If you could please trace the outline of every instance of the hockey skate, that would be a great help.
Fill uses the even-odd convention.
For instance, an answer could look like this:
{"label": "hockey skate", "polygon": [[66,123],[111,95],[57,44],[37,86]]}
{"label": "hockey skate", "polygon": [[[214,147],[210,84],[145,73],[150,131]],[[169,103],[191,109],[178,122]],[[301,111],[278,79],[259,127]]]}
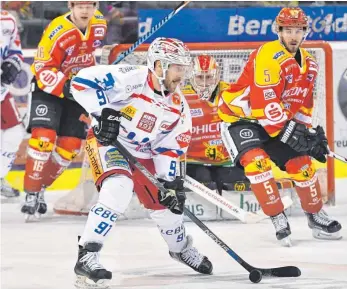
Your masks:
{"label": "hockey skate", "polygon": [[276,239],[280,241],[281,245],[286,247],[290,247],[292,246],[291,237],[290,239],[291,232],[289,223],[287,218],[283,211],[282,213],[279,214],[275,216],[270,217],[276,231]]}
{"label": "hockey skate", "polygon": [[200,273],[205,274],[211,274],[213,269],[213,265],[212,264],[207,257],[202,255],[198,252],[196,248],[192,247],[193,240],[191,236],[187,235],[187,242],[186,246],[180,253],[170,252],[169,253],[172,258],[188,266],[194,270]]}
{"label": "hockey skate", "polygon": [[342,238],[341,234],[340,236],[340,231],[342,227],[340,223],[338,221],[331,219],[323,209],[322,208],[319,212],[315,213],[309,213],[305,212],[306,215],[308,220],[308,225],[312,230],[312,234],[314,238],[326,240],[337,240]]}
{"label": "hockey skate", "polygon": [[97,289],[109,287],[109,283],[112,278],[112,272],[106,270],[99,262],[99,252],[102,248],[102,244],[92,242],[90,243],[86,243],[84,247],[79,246],[78,259],[76,264],[74,270],[76,277],[75,287],[83,289],[85,288],[92,289],[97,288]]}
{"label": "hockey skate", "polygon": [[37,210],[38,206],[38,196],[37,198],[38,193],[26,193],[25,200],[25,202],[21,209],[21,211],[24,215],[25,221],[27,222],[29,221],[31,216],[34,216]]}
{"label": "hockey skate", "polygon": [[8,183],[4,178],[2,178],[0,179],[1,185],[1,196],[8,198],[14,198],[19,196],[20,194],[19,190],[18,190],[14,188],[9,184]]}
{"label": "hockey skate", "polygon": [[44,190],[40,191],[42,192],[34,193],[26,193],[25,200],[25,202],[21,209],[21,211],[24,215],[25,220],[27,223],[30,219],[30,218],[34,216],[34,217],[39,219],[41,216],[41,214],[45,214],[47,210],[47,204],[45,203],[44,196]]}

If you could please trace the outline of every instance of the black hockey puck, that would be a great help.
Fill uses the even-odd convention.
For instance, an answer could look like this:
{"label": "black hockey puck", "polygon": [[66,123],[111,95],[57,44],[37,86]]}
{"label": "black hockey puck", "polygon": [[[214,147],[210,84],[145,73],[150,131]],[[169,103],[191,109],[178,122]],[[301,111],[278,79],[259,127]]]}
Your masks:
{"label": "black hockey puck", "polygon": [[250,281],[254,283],[259,283],[262,279],[262,275],[261,271],[260,271],[256,269],[255,269],[250,272],[249,277]]}

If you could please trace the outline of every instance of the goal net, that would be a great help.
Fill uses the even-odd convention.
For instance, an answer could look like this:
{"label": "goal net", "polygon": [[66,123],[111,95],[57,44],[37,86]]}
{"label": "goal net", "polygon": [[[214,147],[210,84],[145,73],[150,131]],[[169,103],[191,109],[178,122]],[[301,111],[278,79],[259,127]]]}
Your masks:
{"label": "goal net", "polygon": [[[316,80],[314,92],[315,105],[313,115],[313,126],[321,125],[325,129],[330,146],[333,146],[334,142],[333,129],[333,103],[332,80],[332,51],[330,46],[326,42],[318,41],[306,41],[303,46],[314,56],[319,65],[318,76]],[[239,42],[237,43],[189,43],[187,44],[193,56],[204,53],[213,56],[217,61],[221,68],[221,80],[228,82],[235,82],[240,75],[246,63],[251,52],[264,43],[256,42],[252,43],[248,42]],[[335,200],[335,194],[334,189],[335,185],[334,168],[334,164],[332,159],[328,158],[327,165],[316,163],[318,174],[322,189],[324,202],[334,204]],[[100,64],[109,64],[113,62],[121,52],[125,51],[131,45],[123,44],[110,46],[103,46]],[[149,44],[143,44],[135,51],[120,63],[125,63],[135,65],[146,65],[146,52],[148,48]],[[77,195],[84,183],[91,181],[81,179],[81,183],[77,189],[69,194]],[[287,178],[285,174],[278,171],[275,175],[276,179]]]}

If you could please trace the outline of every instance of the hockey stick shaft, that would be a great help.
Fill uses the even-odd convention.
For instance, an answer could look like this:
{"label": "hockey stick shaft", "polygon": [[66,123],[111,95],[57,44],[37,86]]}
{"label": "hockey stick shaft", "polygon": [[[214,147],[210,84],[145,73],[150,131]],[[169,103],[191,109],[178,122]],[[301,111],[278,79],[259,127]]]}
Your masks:
{"label": "hockey stick shaft", "polygon": [[[211,190],[204,185],[189,176],[186,175],[184,181],[184,186],[193,192],[199,195],[208,201],[227,212],[241,221],[245,223],[256,223],[269,217],[262,212],[261,210],[256,214],[248,212],[239,207],[231,202],[221,195],[212,190]],[[293,203],[290,197],[286,196],[281,199],[285,209],[289,208]]]}
{"label": "hockey stick shaft", "polygon": [[218,237],[203,223],[191,212],[186,208],[184,208],[184,213],[199,227],[203,230],[206,235],[207,235],[224,250],[236,261],[244,268],[249,272],[255,269],[261,271],[263,276],[282,277],[299,277],[301,273],[298,267],[292,266],[287,266],[274,268],[270,268],[266,269],[258,268],[252,266],[244,260],[233,250]]}
{"label": "hockey stick shaft", "polygon": [[[189,210],[185,206],[184,213],[199,227],[212,239],[223,249],[235,260],[243,267],[249,272],[255,269],[261,271],[264,276],[285,277],[296,277],[301,275],[300,270],[296,267],[292,266],[288,266],[268,269],[262,269],[256,268],[252,266],[245,261],[239,256],[229,247],[220,239]],[[114,140],[113,144],[120,152],[130,164],[134,165],[142,174],[148,178],[148,180],[160,190],[164,192],[167,191],[162,184],[132,155],[128,151],[118,140]]]}
{"label": "hockey stick shaft", "polygon": [[340,155],[332,151],[329,151],[329,156],[339,160],[345,163],[347,163],[347,158]]}
{"label": "hockey stick shaft", "polygon": [[208,201],[221,208],[241,221],[245,223],[249,222],[254,223],[262,220],[263,218],[254,214],[251,214],[247,212],[235,205],[230,202],[225,198],[209,189],[205,186],[189,176],[186,175],[184,181],[184,186],[190,190],[204,198]]}
{"label": "hockey stick shaft", "polygon": [[111,64],[116,64],[123,60],[126,57],[136,49],[144,42],[156,32],[164,25],[174,16],[187,5],[190,1],[183,1],[171,12],[163,19],[153,27],[152,27],[150,31],[140,38],[130,47],[125,51],[118,55],[117,59]]}

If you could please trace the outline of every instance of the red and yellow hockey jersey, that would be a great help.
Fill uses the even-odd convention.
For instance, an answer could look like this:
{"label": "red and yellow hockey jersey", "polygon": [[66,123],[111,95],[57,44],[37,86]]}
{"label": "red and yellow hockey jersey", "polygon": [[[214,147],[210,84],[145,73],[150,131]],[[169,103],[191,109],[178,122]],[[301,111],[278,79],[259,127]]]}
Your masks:
{"label": "red and yellow hockey jersey", "polygon": [[224,146],[221,138],[220,127],[221,120],[218,114],[218,100],[220,91],[228,87],[228,84],[224,82],[220,82],[218,87],[217,94],[213,102],[213,103],[206,101],[201,101],[194,90],[189,85],[183,88],[182,91],[188,102],[192,118],[192,138],[186,155],[187,163],[193,164],[210,165],[216,166],[223,165],[230,165],[231,161],[228,152]]}
{"label": "red and yellow hockey jersey", "polygon": [[266,43],[252,53],[242,73],[237,82],[233,84],[221,94],[218,113],[224,122],[234,122],[242,118],[257,120],[264,128],[271,137],[277,136],[287,121],[292,119],[310,126],[312,122],[313,96],[314,83],[317,76],[318,66],[314,58],[304,49],[300,47],[301,66],[278,40]]}
{"label": "red and yellow hockey jersey", "polygon": [[49,24],[45,30],[38,46],[37,53],[31,68],[37,80],[38,87],[44,91],[59,97],[64,97],[63,92],[63,86],[67,79],[71,79],[77,72],[83,68],[95,65],[95,58],[94,53],[97,47],[101,45],[106,33],[107,25],[101,13],[97,11],[83,34],[69,19],[70,12],[56,18]]}

